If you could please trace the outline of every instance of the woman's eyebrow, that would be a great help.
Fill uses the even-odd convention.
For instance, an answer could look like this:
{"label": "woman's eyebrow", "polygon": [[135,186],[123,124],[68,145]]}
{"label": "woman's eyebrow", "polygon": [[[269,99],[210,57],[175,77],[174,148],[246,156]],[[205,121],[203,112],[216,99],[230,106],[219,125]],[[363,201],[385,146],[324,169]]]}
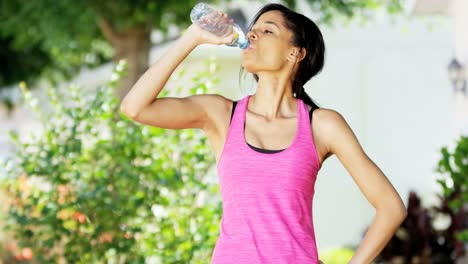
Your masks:
{"label": "woman's eyebrow", "polygon": [[[277,27],[279,31],[280,29],[280,28],[275,22],[271,21],[264,21],[263,23],[267,24],[271,24]],[[257,23],[256,23],[251,27],[253,28]]]}
{"label": "woman's eyebrow", "polygon": [[274,22],[272,21],[266,21],[263,23],[272,24],[275,26],[279,29],[281,28]]}

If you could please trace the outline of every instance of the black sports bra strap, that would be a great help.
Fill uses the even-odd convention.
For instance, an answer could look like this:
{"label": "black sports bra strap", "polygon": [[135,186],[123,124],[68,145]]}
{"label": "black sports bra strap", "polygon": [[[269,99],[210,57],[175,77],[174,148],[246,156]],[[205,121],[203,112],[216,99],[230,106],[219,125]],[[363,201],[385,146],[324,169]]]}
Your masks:
{"label": "black sports bra strap", "polygon": [[230,123],[231,123],[233,115],[237,102],[236,100],[235,102],[234,100],[232,109],[231,114],[231,119]]}
{"label": "black sports bra strap", "polygon": [[309,121],[311,124],[312,120],[312,114],[315,109],[313,106],[312,107],[309,111]]}

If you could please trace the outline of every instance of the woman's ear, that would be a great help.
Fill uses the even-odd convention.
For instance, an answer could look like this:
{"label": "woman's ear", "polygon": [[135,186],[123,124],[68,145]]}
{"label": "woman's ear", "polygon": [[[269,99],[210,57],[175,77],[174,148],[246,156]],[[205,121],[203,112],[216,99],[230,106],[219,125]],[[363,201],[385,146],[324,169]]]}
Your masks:
{"label": "woman's ear", "polygon": [[295,47],[290,51],[290,54],[288,56],[288,60],[293,62],[296,61],[298,62],[305,58],[306,54],[306,50],[305,48],[301,48],[299,51],[299,48]]}

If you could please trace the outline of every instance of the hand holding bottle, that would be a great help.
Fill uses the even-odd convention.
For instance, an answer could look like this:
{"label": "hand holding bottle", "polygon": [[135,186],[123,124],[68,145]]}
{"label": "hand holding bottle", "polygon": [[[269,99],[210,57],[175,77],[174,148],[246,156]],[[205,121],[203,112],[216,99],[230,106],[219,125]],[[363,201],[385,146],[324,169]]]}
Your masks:
{"label": "hand holding bottle", "polygon": [[[246,49],[249,43],[248,39],[240,27],[233,20],[228,18],[228,15],[216,9],[205,3],[201,2],[194,6],[190,14],[192,23],[197,25],[191,29],[195,35],[202,43],[223,44],[233,47],[238,47],[242,49]],[[203,32],[197,29],[205,31]]]}
{"label": "hand holding bottle", "polygon": [[[221,36],[215,35],[215,34],[204,29],[197,23],[193,23],[187,28],[186,33],[191,35],[198,44],[213,44],[217,45],[228,44],[232,43],[235,39],[237,37],[232,27],[226,27],[226,32]],[[206,16],[202,18],[198,23],[209,25],[216,28],[216,25],[224,25],[227,23],[233,25],[233,20],[228,18],[227,14],[218,11],[218,13],[213,13]]]}

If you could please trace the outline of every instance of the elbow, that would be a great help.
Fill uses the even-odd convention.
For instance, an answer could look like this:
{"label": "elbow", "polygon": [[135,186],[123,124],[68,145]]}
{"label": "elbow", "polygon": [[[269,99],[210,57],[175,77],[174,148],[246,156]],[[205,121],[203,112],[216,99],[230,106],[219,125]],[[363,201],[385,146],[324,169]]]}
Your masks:
{"label": "elbow", "polygon": [[406,206],[405,208],[404,204],[399,204],[401,205],[396,208],[393,208],[392,210],[395,217],[400,224],[405,220],[408,214],[407,211]]}
{"label": "elbow", "polygon": [[126,100],[123,100],[120,105],[120,111],[124,114],[131,119],[135,120],[137,118],[138,114],[138,112],[134,110],[129,109],[128,105],[129,104],[124,101]]}
{"label": "elbow", "polygon": [[402,208],[394,209],[393,208],[393,213],[395,221],[399,224],[403,223],[405,221],[406,217],[408,214],[405,207],[403,206]]}
{"label": "elbow", "polygon": [[407,209],[403,204],[401,211],[400,209],[401,215],[402,218],[401,219],[402,223],[406,218],[408,214]]}
{"label": "elbow", "polygon": [[399,209],[394,215],[394,221],[397,226],[401,226],[407,217],[407,210],[405,209]]}
{"label": "elbow", "polygon": [[405,218],[406,218],[408,213],[407,214],[407,209],[405,205],[401,199],[401,198],[397,200],[394,205],[394,209],[397,213],[398,217],[399,215],[402,222],[403,222]]}
{"label": "elbow", "polygon": [[401,223],[405,220],[408,214],[405,205],[401,201],[397,201],[392,203],[388,202],[383,205],[379,207],[377,207],[377,210],[385,214],[386,215],[390,216],[396,221],[397,221]]}

